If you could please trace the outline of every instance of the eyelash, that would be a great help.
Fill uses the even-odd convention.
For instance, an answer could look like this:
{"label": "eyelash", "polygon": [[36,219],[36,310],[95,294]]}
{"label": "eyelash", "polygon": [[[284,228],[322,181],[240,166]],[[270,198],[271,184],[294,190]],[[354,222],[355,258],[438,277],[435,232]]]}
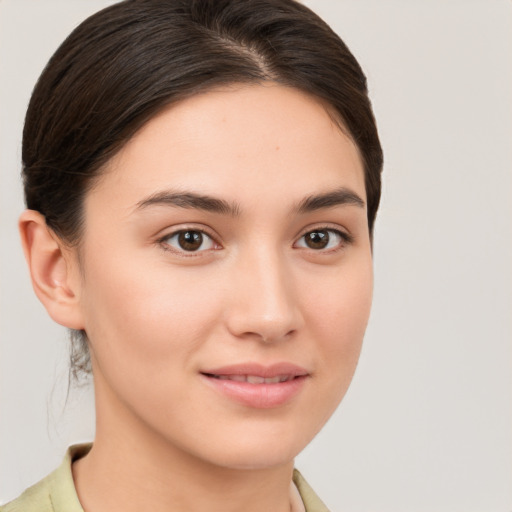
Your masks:
{"label": "eyelash", "polygon": [[[214,237],[203,229],[197,228],[183,228],[170,233],[158,239],[157,242],[165,251],[169,251],[184,257],[197,257],[207,250],[211,249],[216,250],[221,246],[215,241]],[[201,245],[203,245],[205,236],[214,246],[220,246],[201,250],[196,250],[188,251],[182,248],[176,248],[171,246],[168,242],[172,239],[186,233],[199,233],[203,238]]]}
{"label": "eyelash", "polygon": [[[214,237],[203,229],[195,228],[183,228],[168,234],[158,239],[157,242],[165,251],[170,251],[179,254],[184,257],[196,257],[209,250],[217,250],[222,247],[215,241]],[[323,232],[334,233],[340,240],[336,247],[325,250],[323,248],[315,249],[305,246],[299,247],[302,249],[308,249],[316,253],[334,253],[355,242],[352,235],[338,229],[327,226],[322,226],[307,231],[302,234],[294,244],[294,246],[308,234]],[[201,250],[194,250],[188,251],[182,248],[176,248],[171,246],[168,242],[172,239],[186,233],[199,233],[203,239],[201,245],[205,242],[204,237],[208,239],[210,243],[218,247],[211,247]]]}
{"label": "eyelash", "polygon": [[354,240],[353,236],[346,232],[329,226],[321,226],[313,229],[309,229],[300,236],[298,240],[294,245],[298,243],[298,241],[303,240],[305,236],[309,234],[323,232],[334,233],[340,239],[338,244],[335,247],[327,249],[314,249],[310,247],[301,247],[301,249],[307,249],[311,250],[316,253],[330,254],[335,253],[344,248],[348,245],[352,244]]}

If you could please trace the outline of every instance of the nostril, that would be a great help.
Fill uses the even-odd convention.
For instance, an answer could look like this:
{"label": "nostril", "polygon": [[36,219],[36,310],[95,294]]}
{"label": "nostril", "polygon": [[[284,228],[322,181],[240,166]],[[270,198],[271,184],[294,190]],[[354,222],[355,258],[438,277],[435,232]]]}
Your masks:
{"label": "nostril", "polygon": [[278,332],[274,334],[268,334],[262,335],[264,334],[250,333],[252,334],[259,337],[262,343],[267,344],[271,344],[277,342],[282,341],[291,337],[292,337],[296,330],[292,329],[284,334],[284,335]]}

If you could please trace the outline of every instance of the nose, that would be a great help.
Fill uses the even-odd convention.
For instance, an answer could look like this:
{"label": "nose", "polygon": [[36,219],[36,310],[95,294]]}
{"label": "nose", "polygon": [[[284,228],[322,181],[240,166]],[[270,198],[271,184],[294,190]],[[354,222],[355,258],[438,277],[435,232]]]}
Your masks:
{"label": "nose", "polygon": [[278,252],[261,248],[260,250],[240,257],[229,290],[229,305],[226,309],[226,323],[231,334],[241,339],[253,339],[266,343],[274,343],[291,337],[303,326],[303,316],[298,295],[295,291],[298,283],[295,282],[292,268]]}

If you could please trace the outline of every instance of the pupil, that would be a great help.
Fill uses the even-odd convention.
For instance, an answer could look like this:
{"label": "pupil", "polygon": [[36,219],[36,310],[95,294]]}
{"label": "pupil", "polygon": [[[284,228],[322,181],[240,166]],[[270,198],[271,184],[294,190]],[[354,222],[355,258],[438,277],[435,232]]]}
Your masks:
{"label": "pupil", "polygon": [[329,241],[329,235],[327,231],[315,231],[308,234],[306,238],[306,243],[310,248],[317,249],[321,249],[326,247]]}
{"label": "pupil", "polygon": [[195,231],[185,231],[179,234],[179,243],[181,247],[185,250],[191,251],[195,251],[201,247],[203,241],[203,237],[201,232]]}

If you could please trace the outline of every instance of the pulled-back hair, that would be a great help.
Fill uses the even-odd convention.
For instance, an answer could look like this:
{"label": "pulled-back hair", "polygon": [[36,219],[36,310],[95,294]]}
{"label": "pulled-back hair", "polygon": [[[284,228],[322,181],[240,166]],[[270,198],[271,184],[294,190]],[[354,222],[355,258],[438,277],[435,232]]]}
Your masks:
{"label": "pulled-back hair", "polygon": [[[302,4],[292,0],[127,0],[109,7],[91,16],[75,29],[53,55],[40,77],[33,92],[25,119],[22,154],[26,206],[44,215],[48,226],[68,245],[79,246],[83,227],[83,200],[104,166],[143,125],[170,104],[219,86],[240,83],[250,84],[271,81],[301,90],[322,100],[343,129],[357,145],[364,165],[368,223],[371,234],[380,198],[383,156],[368,95],[366,79],[358,63],[340,38],[315,14]],[[72,372],[90,371],[86,334],[76,330],[73,334]]]}

